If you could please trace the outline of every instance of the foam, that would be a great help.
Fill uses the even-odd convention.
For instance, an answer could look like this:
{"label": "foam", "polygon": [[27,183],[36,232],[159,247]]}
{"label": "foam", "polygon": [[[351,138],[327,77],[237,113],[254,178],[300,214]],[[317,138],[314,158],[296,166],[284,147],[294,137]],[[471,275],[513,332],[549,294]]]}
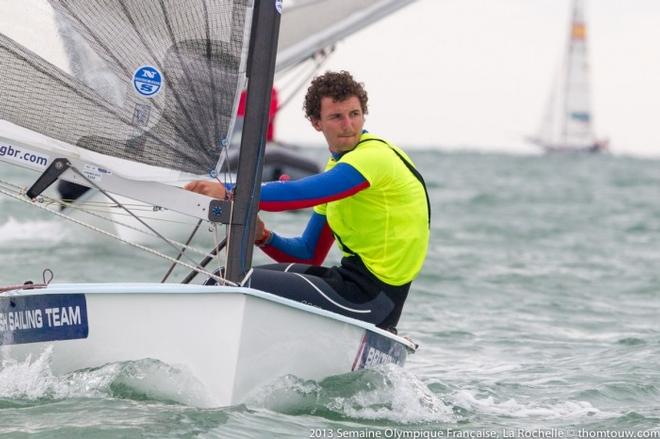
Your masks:
{"label": "foam", "polygon": [[0,398],[15,399],[26,399],[33,400],[51,396],[53,386],[57,382],[50,369],[50,361],[52,354],[52,347],[49,347],[37,358],[33,362],[31,354],[22,362],[18,362],[10,358],[4,359],[0,365]]}
{"label": "foam", "polygon": [[10,216],[7,221],[0,225],[0,244],[15,243],[25,243],[34,242],[36,246],[41,246],[45,243],[59,243],[63,241],[67,235],[61,221],[49,220],[20,221]]}
{"label": "foam", "polygon": [[604,412],[592,406],[589,402],[583,401],[564,401],[553,403],[541,404],[537,402],[531,402],[527,404],[520,403],[514,398],[501,402],[496,402],[492,396],[481,399],[477,398],[474,394],[467,390],[459,390],[452,398],[455,404],[467,410],[486,415],[492,415],[500,417],[523,418],[556,419],[572,420],[587,417],[591,419],[602,418],[607,418],[618,415]]}
{"label": "foam", "polygon": [[84,369],[61,376],[55,376],[50,368],[53,348],[51,344],[35,359],[30,355],[20,362],[11,358],[3,359],[0,368],[0,398],[33,400],[42,399],[98,398],[115,398],[165,401],[200,407],[209,407],[211,400],[201,384],[186,372],[156,360],[148,359],[136,361],[110,363],[98,368]]}
{"label": "foam", "polygon": [[382,367],[331,377],[320,382],[302,380],[293,376],[284,377],[258,390],[250,396],[247,404],[283,413],[306,413],[331,417],[341,416],[355,419],[366,420],[392,421],[403,424],[434,423],[455,423],[456,419],[451,409],[413,374],[397,366],[388,365]]}
{"label": "foam", "polygon": [[388,420],[403,424],[434,423],[454,423],[456,419],[451,409],[441,400],[421,381],[413,374],[399,367],[389,366],[382,370],[386,385],[378,388],[361,391],[347,398],[337,398],[330,403],[330,408],[336,408],[341,412],[352,418],[372,420]]}

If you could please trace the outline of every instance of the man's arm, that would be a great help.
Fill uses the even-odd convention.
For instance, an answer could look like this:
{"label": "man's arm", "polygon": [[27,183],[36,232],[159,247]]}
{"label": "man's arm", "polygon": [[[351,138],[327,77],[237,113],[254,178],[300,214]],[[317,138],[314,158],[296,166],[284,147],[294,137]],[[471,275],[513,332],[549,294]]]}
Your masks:
{"label": "man's arm", "polygon": [[262,184],[259,208],[266,211],[279,211],[292,210],[310,207],[345,198],[369,187],[369,183],[352,165],[340,163],[328,171],[293,181],[279,182],[271,182]]}
{"label": "man's arm", "polygon": [[263,251],[277,262],[289,262],[304,263],[314,265],[318,265],[322,264],[329,251],[334,241],[334,237],[324,215],[313,212],[301,237],[290,238],[282,237],[272,232],[266,232],[267,236],[266,241],[261,247]]}
{"label": "man's arm", "polygon": [[[294,210],[314,206],[348,197],[369,187],[369,182],[351,165],[340,163],[330,170],[322,173],[294,181],[265,183],[262,187],[259,207],[263,210],[270,211]],[[294,262],[318,265],[322,263],[334,241],[334,237],[325,216],[315,212],[312,215],[302,236],[295,238],[285,238],[268,231],[263,235],[258,226],[256,243],[270,256],[278,262]],[[217,182],[194,181],[185,186],[186,189],[218,198],[227,198],[227,188]]]}
{"label": "man's arm", "polygon": [[[345,198],[369,187],[369,183],[352,165],[341,163],[328,171],[293,181],[282,181],[263,183],[261,190],[259,209],[267,211],[278,211],[293,210],[310,207]],[[224,185],[218,182],[198,180],[189,183],[183,188],[219,199],[226,199],[233,185]]]}

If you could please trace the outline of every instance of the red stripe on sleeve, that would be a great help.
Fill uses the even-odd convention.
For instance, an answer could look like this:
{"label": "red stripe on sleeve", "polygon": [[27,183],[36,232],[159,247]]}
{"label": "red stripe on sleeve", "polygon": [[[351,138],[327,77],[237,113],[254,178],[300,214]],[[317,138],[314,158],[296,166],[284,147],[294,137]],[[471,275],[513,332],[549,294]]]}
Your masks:
{"label": "red stripe on sleeve", "polygon": [[267,255],[277,262],[282,263],[301,263],[313,265],[321,265],[325,259],[334,241],[334,236],[328,224],[325,224],[322,229],[314,251],[314,253],[310,259],[302,259],[291,256],[270,245],[267,245],[261,248]]}
{"label": "red stripe on sleeve", "polygon": [[[274,212],[300,209],[314,206],[341,199],[346,198],[360,191],[369,187],[369,181],[365,181],[345,191],[318,198],[302,200],[282,201],[260,201],[259,206],[261,210]],[[281,261],[285,263],[290,261]]]}

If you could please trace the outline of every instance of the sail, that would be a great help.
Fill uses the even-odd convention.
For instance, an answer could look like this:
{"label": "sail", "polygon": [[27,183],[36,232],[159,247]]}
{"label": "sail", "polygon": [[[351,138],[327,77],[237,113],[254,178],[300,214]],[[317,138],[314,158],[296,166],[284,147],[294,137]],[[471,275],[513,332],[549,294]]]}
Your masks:
{"label": "sail", "polygon": [[321,50],[331,46],[341,39],[355,32],[401,8],[413,2],[414,0],[291,0],[285,3],[281,24],[276,71],[280,72],[298,64]]}
{"label": "sail", "polygon": [[0,105],[0,120],[104,157],[110,157],[152,166],[196,174],[206,174],[217,166],[220,146],[231,130],[240,91],[245,86],[245,71],[253,3],[248,0],[166,0],[145,2],[141,0],[49,0],[65,48],[84,47],[84,56],[75,57],[68,51],[68,69],[54,64],[13,39],[0,28]]}
{"label": "sail", "polygon": [[590,99],[589,68],[587,46],[587,28],[584,13],[584,0],[575,0],[569,39],[568,59],[566,64],[565,121],[562,134],[564,141],[567,145],[580,145],[589,146],[595,142],[592,127]]}
{"label": "sail", "polygon": [[589,148],[596,144],[591,107],[591,99],[589,63],[587,37],[587,26],[585,18],[585,0],[574,0],[573,5],[565,58],[546,105],[538,135],[534,140],[548,149],[582,149]]}

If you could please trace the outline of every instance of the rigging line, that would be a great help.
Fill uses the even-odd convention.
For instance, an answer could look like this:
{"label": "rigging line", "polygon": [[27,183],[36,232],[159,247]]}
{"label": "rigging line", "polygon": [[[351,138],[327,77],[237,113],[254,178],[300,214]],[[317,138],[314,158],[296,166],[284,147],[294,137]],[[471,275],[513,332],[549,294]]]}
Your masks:
{"label": "rigging line", "polygon": [[115,239],[128,245],[164,259],[178,264],[202,274],[209,276],[218,282],[222,282],[235,287],[239,285],[214,274],[182,261],[178,261],[170,256],[151,248],[126,240],[116,235],[88,224],[64,214],[52,210],[35,202],[28,200],[21,196],[16,195],[2,189],[0,189],[0,193],[27,204],[47,211],[57,216],[109,237]]}
{"label": "rigging line", "polygon": [[[125,207],[118,201],[114,198],[106,191],[100,187],[94,182],[81,173],[74,165],[69,168],[72,170],[89,184],[99,191],[111,200],[116,203],[120,206],[128,213],[139,222],[152,232],[158,237],[177,251],[180,251],[172,241],[161,234],[136,215],[129,209]],[[191,259],[190,262],[194,262]]]}
{"label": "rigging line", "polygon": [[[218,236],[218,230],[217,225],[213,225],[212,235],[213,235],[214,240],[215,248],[220,250],[223,248],[222,243],[223,242],[219,242]],[[217,272],[219,273],[223,273],[224,276],[224,274],[222,269],[222,265],[220,262],[220,258],[219,255],[217,259],[218,261],[218,267]],[[224,241],[225,245],[227,242],[227,238],[227,234]],[[214,255],[218,255],[217,251]]]}
{"label": "rigging line", "polygon": [[[74,209],[95,216],[99,216],[93,213],[108,213],[108,209],[119,209],[123,206],[118,206],[113,203],[101,204],[89,203],[78,203],[73,200],[64,199],[60,200],[44,197],[52,204],[57,204],[70,209]],[[186,226],[191,226],[194,224],[188,221],[162,218],[145,214],[139,214],[140,218],[154,222],[173,224],[178,224]],[[123,205],[128,207],[134,212],[155,212],[154,210],[144,206],[140,206],[125,204]],[[129,217],[129,215],[121,211],[113,211],[112,215],[123,217]],[[112,222],[130,228],[132,227],[117,220],[113,220],[103,217],[102,218]],[[133,230],[143,231],[136,228]],[[180,244],[173,240],[177,245]]]}
{"label": "rigging line", "polygon": [[243,279],[239,284],[242,288],[243,287],[247,284],[246,283],[250,281],[254,270],[254,268],[250,268],[248,272],[246,274]]}
{"label": "rigging line", "polygon": [[[71,203],[62,203],[62,200],[59,200],[43,195],[42,194],[41,199],[50,205],[54,204],[59,205],[63,205],[69,209],[73,209],[103,220],[138,232],[148,236],[154,236],[143,229],[141,229],[130,225],[117,220],[114,220],[95,212],[92,210],[83,208]],[[171,242],[179,246],[185,246],[190,251],[202,255],[208,254],[196,248],[172,239],[166,238]],[[0,179],[0,184],[5,184],[13,187],[17,194],[21,195],[25,195],[26,190],[25,188]],[[164,220],[150,217],[149,219],[160,221],[167,221],[173,223],[189,225],[188,223]],[[110,205],[123,208],[125,206],[107,203]],[[101,212],[100,208],[98,211]]]}
{"label": "rigging line", "polygon": [[[78,203],[73,204],[69,203],[62,203],[62,200],[58,200],[42,194],[41,199],[45,201],[49,205],[63,205],[70,209],[77,210],[91,216],[138,232],[148,236],[153,236],[146,231],[117,220],[111,219],[93,211],[79,206]],[[26,190],[24,186],[17,185],[6,180],[0,179],[0,188],[3,184],[7,190],[13,190],[18,195],[25,195]],[[207,255],[207,252],[202,251],[195,247],[187,245],[176,240],[170,239],[171,242],[179,246],[186,246],[188,251],[201,255]],[[153,220],[188,225],[189,223],[159,219],[149,217]],[[115,206],[115,203],[107,203],[107,205]],[[100,208],[98,211],[101,212]]]}
{"label": "rigging line", "polygon": [[[79,209],[83,211],[96,212],[107,212],[112,209],[114,215],[121,217],[126,217],[130,216],[121,211],[113,211],[116,209],[120,209],[121,207],[110,203],[106,206],[85,205],[84,202],[80,205],[84,207],[78,207],[75,202],[65,201],[60,202],[56,200],[52,200],[51,203],[57,203],[72,209]],[[188,225],[194,225],[194,223],[183,221],[166,219],[155,216],[151,216],[144,213],[147,212],[154,213],[153,209],[130,207],[132,206],[126,206],[134,212],[140,212],[139,217],[145,220],[162,223]]]}
{"label": "rigging line", "polygon": [[[226,228],[226,235],[225,258],[225,267],[227,266],[228,262],[230,244],[233,227],[231,226],[233,223],[234,207],[235,203],[231,202],[230,210],[229,223]],[[220,263],[220,258],[218,258],[218,262]]]}
{"label": "rigging line", "polygon": [[[222,185],[223,183],[217,174],[223,174],[225,181],[232,183],[231,175],[232,171],[230,167],[229,144],[223,146],[220,154],[219,161],[222,160],[222,163],[220,167],[220,172],[217,172],[215,177]],[[224,154],[224,158],[222,157]]]}
{"label": "rigging line", "polygon": [[[185,226],[190,226],[194,225],[193,223],[181,220],[178,220],[162,218],[141,214],[140,218],[154,222],[166,224],[175,224]],[[122,217],[126,217],[130,216],[122,212],[117,211],[112,214]],[[103,212],[106,210],[99,208],[95,209],[89,209],[90,213],[95,211],[99,212]],[[153,210],[147,210],[133,209],[133,211],[144,212],[153,212]],[[109,207],[113,209],[121,207],[113,205]],[[76,208],[76,206],[71,206],[71,208]]]}
{"label": "rigging line", "polygon": [[8,181],[0,179],[0,185],[5,185],[7,189],[9,189],[13,188],[15,190],[23,190],[23,187],[19,185],[17,185]]}
{"label": "rigging line", "polygon": [[[216,245],[214,249],[208,253],[204,259],[198,263],[198,268],[205,268],[214,258],[226,245],[226,237],[220,243]],[[180,282],[183,284],[187,284],[194,279],[197,275],[199,271],[192,271]]]}
{"label": "rigging line", "polygon": [[[123,222],[116,220],[108,218],[107,217],[89,210],[73,205],[67,205],[68,208],[77,210],[86,214],[109,222],[132,230],[148,236],[153,236],[153,235],[142,229],[135,227]],[[190,251],[201,255],[205,255],[206,253],[194,247],[182,243],[172,239],[168,239],[174,244],[179,246],[186,247]],[[47,197],[43,197],[44,199],[48,199]],[[58,201],[53,201],[56,203]]]}
{"label": "rigging line", "polygon": [[49,284],[45,284],[23,283],[25,284],[20,284],[0,286],[0,293],[16,290],[27,290],[40,289],[47,288]]}
{"label": "rigging line", "polygon": [[[290,93],[289,96],[284,99],[281,104],[278,105],[277,110],[278,111],[286,106],[305,85],[309,79],[313,77],[322,67],[329,59],[331,54],[334,53],[335,47],[334,45],[329,49],[322,49],[316,53],[320,56],[320,60],[316,60],[314,56],[311,59],[315,60],[315,64],[308,74],[304,76],[302,80],[296,85]],[[293,81],[287,85],[283,88],[289,87]]]}
{"label": "rigging line", "polygon": [[[101,215],[91,210],[86,209],[73,205],[68,205],[58,200],[42,195],[40,198],[41,202],[47,205],[47,206],[64,204],[67,208],[77,210],[88,215],[132,230],[148,236],[153,236],[153,235],[144,230],[116,220],[111,219],[106,216]],[[5,181],[0,179],[0,185],[4,184],[10,188],[4,188],[8,190],[13,190],[16,195],[23,196],[26,192],[25,188]],[[201,255],[205,255],[208,253],[182,243],[172,239],[170,239],[171,242],[181,247],[186,246],[188,251]],[[53,210],[47,209],[51,212],[55,212]]]}
{"label": "rigging line", "polygon": [[284,91],[289,88],[294,84],[298,82],[300,76],[307,78],[307,74],[302,74],[308,70],[313,70],[314,68],[312,60],[314,59],[313,55],[302,61],[299,65],[294,67],[282,74],[281,79],[278,78],[277,82],[278,84],[278,91]]}
{"label": "rigging line", "polygon": [[[75,202],[76,205],[85,206],[91,208],[113,208],[118,207],[113,203],[105,201],[81,201],[77,198],[60,198],[59,201],[63,204],[68,205]],[[129,206],[135,210],[149,211],[154,210],[142,204],[132,203],[124,203],[125,206]]]}
{"label": "rigging line", "polygon": [[[195,227],[185,244],[180,251],[175,260],[179,261],[181,257],[186,250],[193,238],[197,232],[203,220],[199,219]],[[161,283],[165,283],[168,278],[176,266],[174,262],[170,267],[161,281]]]}

